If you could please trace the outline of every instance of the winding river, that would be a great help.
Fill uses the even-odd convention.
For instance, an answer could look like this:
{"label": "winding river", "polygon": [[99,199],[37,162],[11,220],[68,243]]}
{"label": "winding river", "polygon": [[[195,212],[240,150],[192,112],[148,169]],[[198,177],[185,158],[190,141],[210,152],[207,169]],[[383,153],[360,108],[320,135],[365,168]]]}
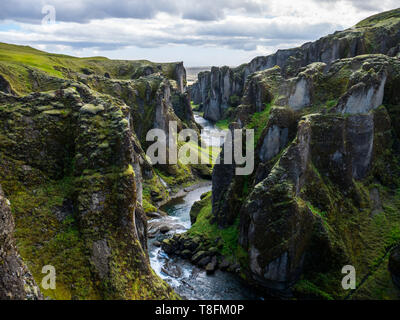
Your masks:
{"label": "winding river", "polygon": [[[163,223],[167,222],[169,226],[173,226],[172,230],[166,234],[159,233],[155,238],[149,239],[148,247],[151,265],[155,272],[163,279],[171,285],[174,289],[182,298],[192,300],[252,300],[258,298],[238,277],[230,273],[224,272],[218,270],[212,275],[207,275],[205,271],[180,258],[168,256],[160,247],[155,244],[167,238],[172,237],[174,233],[182,233],[186,231],[191,227],[190,216],[190,210],[194,202],[199,201],[202,194],[211,190],[211,182],[207,181],[190,190],[186,190],[186,194],[182,197],[173,200],[160,209],[168,213],[168,216],[157,220],[152,220],[151,224]],[[204,129],[201,137],[210,145],[221,146],[220,140],[211,137],[218,137],[221,132],[214,124],[201,117],[199,114],[195,114],[195,119]]]}

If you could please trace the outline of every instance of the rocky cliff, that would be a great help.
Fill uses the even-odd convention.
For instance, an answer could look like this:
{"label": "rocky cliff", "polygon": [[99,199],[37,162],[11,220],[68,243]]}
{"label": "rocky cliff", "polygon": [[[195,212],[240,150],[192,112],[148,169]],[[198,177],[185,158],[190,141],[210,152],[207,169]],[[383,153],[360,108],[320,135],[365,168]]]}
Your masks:
{"label": "rocky cliff", "polygon": [[[210,256],[217,254],[222,269],[227,266],[247,281],[273,295],[304,299],[398,299],[398,245],[400,241],[400,174],[399,151],[400,62],[398,53],[400,13],[399,8],[364,20],[351,29],[336,33],[296,49],[280,51],[272,56],[257,58],[250,64],[237,69],[223,68],[223,73],[214,68],[212,72],[200,74],[198,83],[192,88],[192,97],[195,103],[203,103],[205,114],[210,114],[210,101],[217,107],[214,120],[218,120],[222,114],[230,120],[230,126],[255,130],[255,172],[247,177],[233,175],[234,166],[222,163],[214,167],[212,196],[205,198],[194,207],[196,219],[191,231],[165,244],[165,248],[195,246],[197,238],[202,237],[215,244],[215,248],[195,249],[192,261],[197,255]],[[357,274],[357,289],[350,292],[342,288],[342,268],[347,265],[355,266]],[[235,82],[246,76],[239,91],[233,92],[220,81],[222,74]],[[236,107],[218,104],[229,96],[242,94],[241,103]]]}
{"label": "rocky cliff", "polygon": [[[33,59],[53,59],[51,55],[28,48],[1,44],[0,49],[9,60],[0,62],[2,85],[0,95],[0,182],[9,201],[0,196],[2,220],[1,253],[6,262],[0,270],[0,298],[20,299],[41,297],[34,283],[34,278],[39,284],[44,275],[40,272],[45,265],[53,265],[56,270],[56,290],[40,289],[45,297],[55,299],[174,299],[178,298],[171,288],[154,274],[150,266],[147,250],[147,223],[146,210],[157,210],[151,203],[150,191],[158,192],[161,197],[168,197],[168,189],[161,182],[158,171],[145,157],[147,130],[154,128],[167,129],[169,120],[176,120],[179,128],[193,127],[197,130],[185,91],[186,82],[183,64],[155,64],[147,62],[114,61],[97,58],[91,60],[60,56],[56,66],[41,64],[44,70],[10,59],[17,54],[29,55]],[[184,183],[194,179],[190,169],[170,164],[166,170],[174,171],[170,182]],[[10,207],[15,218],[14,231]],[[27,267],[23,263],[17,252],[15,242],[21,256]],[[166,179],[171,176],[168,172],[163,175]]]}
{"label": "rocky cliff", "polygon": [[[248,92],[253,90],[258,94],[253,94],[253,108],[257,106],[257,96],[266,96],[269,102],[267,121],[258,137],[256,149],[256,172],[249,178],[232,177],[221,184],[214,180],[213,191],[223,195],[213,199],[213,214],[220,226],[226,228],[240,218],[239,235],[240,256],[236,254],[248,279],[257,284],[284,295],[297,295],[301,297],[343,297],[345,293],[340,287],[340,270],[345,265],[354,265],[360,277],[373,273],[376,267],[373,262],[382,258],[400,241],[399,235],[400,225],[398,189],[400,185],[398,154],[399,139],[397,126],[400,101],[398,86],[400,79],[400,60],[383,55],[362,55],[354,58],[337,60],[330,64],[315,63],[301,69],[295,77],[286,78],[279,67],[259,72],[250,77]],[[225,173],[230,166],[215,166],[213,178]],[[250,82],[257,83],[255,90],[250,88]],[[392,285],[388,280],[385,290]],[[256,121],[250,117],[247,122]]]}
{"label": "rocky cliff", "polygon": [[314,42],[307,43],[297,48],[278,51],[274,54],[255,58],[250,63],[234,68],[223,67],[219,68],[215,67],[209,72],[203,72],[198,75],[198,81],[191,88],[192,99],[195,104],[201,104],[204,109],[204,116],[208,119],[215,121],[228,117],[230,108],[235,108],[238,104],[238,100],[243,96],[248,76],[255,72],[270,69],[276,66],[280,67],[284,75],[288,77],[296,75],[299,69],[315,62],[320,62],[328,64],[338,59],[348,58],[370,53],[379,53],[394,57],[400,53],[399,43],[400,39],[400,10],[396,9],[382,14],[376,15],[362,21],[352,28],[329,35]]}
{"label": "rocky cliff", "polygon": [[14,222],[11,212],[9,200],[5,198],[1,186],[0,187],[0,256],[1,260],[0,269],[0,300],[11,299],[9,300],[41,299],[42,297],[38,288],[32,276],[22,260],[16,248],[14,238],[13,240]]}

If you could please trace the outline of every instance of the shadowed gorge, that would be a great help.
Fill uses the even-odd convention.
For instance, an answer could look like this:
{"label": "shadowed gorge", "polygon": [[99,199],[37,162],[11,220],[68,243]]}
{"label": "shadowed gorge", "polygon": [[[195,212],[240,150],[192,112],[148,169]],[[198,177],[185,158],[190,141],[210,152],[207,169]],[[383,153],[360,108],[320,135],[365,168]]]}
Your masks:
{"label": "shadowed gorge", "polygon": [[[81,58],[44,52],[30,47],[0,43],[0,299],[15,300],[225,300],[257,300],[278,299],[301,300],[399,300],[400,292],[400,8],[372,16],[347,29],[292,49],[278,50],[275,54],[258,57],[238,67],[190,67],[188,80],[183,62],[156,63],[145,60],[113,60],[101,57]],[[254,152],[254,169],[250,175],[239,175],[235,169],[243,166],[236,157],[228,164],[229,152],[246,145],[244,138],[232,149],[229,141],[245,137],[247,132],[254,132],[254,138],[247,142]],[[167,162],[159,163],[148,155],[148,150],[163,139],[150,139],[153,128],[165,132]],[[57,272],[56,289],[46,289],[42,284],[44,266],[53,266]],[[355,289],[346,290],[342,282],[346,265],[356,269]],[[173,162],[173,139],[199,162],[187,163],[177,151],[178,161]],[[182,131],[199,137],[197,142],[177,136]],[[170,131],[172,122],[179,133]]]}

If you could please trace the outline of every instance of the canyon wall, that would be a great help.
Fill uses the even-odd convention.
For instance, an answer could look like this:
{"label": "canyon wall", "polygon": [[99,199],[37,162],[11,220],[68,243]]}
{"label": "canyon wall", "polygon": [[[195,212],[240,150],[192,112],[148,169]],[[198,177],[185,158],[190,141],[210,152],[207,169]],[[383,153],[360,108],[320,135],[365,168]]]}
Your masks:
{"label": "canyon wall", "polygon": [[321,62],[328,64],[338,59],[348,58],[371,53],[379,53],[394,57],[400,53],[399,43],[400,39],[398,15],[398,8],[375,17],[371,17],[361,22],[352,28],[326,36],[314,42],[307,43],[298,48],[279,50],[274,54],[255,58],[251,62],[235,68],[223,67],[213,67],[210,72],[203,72],[198,75],[198,81],[190,87],[194,104],[201,104],[204,110],[204,117],[215,122],[226,117],[225,113],[229,107],[235,108],[237,99],[242,97],[248,76],[256,72],[279,66],[286,77],[295,76],[300,69],[314,62]]}

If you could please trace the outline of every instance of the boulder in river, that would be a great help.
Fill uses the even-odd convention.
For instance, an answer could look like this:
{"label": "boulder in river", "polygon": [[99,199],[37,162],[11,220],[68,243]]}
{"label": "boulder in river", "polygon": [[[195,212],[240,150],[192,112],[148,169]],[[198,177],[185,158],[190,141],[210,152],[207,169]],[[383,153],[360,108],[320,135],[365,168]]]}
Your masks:
{"label": "boulder in river", "polygon": [[192,263],[196,264],[202,259],[207,256],[207,252],[203,251],[200,251],[198,252],[192,256],[192,260],[191,258]]}
{"label": "boulder in river", "polygon": [[165,234],[169,232],[170,230],[171,232],[171,230],[170,226],[166,225],[162,226],[161,225],[160,229],[159,229],[162,234]]}
{"label": "boulder in river", "polygon": [[161,215],[157,212],[150,212],[146,213],[147,217],[153,219],[157,219],[161,218]]}
{"label": "boulder in river", "polygon": [[171,261],[167,261],[162,268],[161,271],[166,274],[172,277],[177,278],[181,277],[182,275],[182,270],[177,263],[175,263]]}
{"label": "boulder in river", "polygon": [[213,274],[217,268],[217,258],[215,255],[211,260],[211,262],[207,264],[206,269],[205,267],[207,274]]}
{"label": "boulder in river", "polygon": [[223,258],[220,262],[218,266],[220,270],[224,271],[228,269],[230,265],[230,262],[225,258]]}
{"label": "boulder in river", "polygon": [[197,264],[199,267],[204,268],[211,262],[212,258],[210,256],[206,256],[199,260],[199,262]]}

